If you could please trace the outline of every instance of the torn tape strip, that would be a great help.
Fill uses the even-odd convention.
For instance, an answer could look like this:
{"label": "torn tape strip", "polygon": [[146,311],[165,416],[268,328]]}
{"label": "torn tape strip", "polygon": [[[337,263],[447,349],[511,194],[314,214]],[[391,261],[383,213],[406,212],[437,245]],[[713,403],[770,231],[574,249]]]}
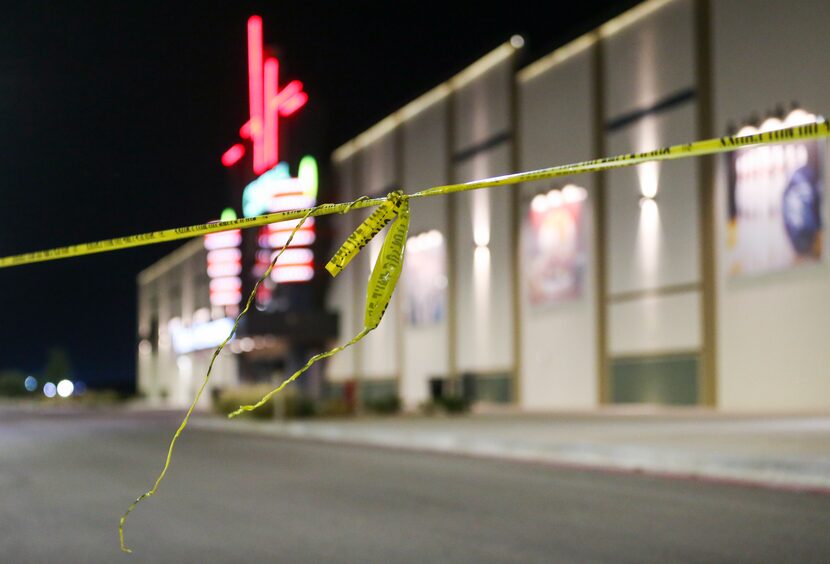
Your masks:
{"label": "torn tape strip", "polygon": [[370,240],[386,226],[395,216],[397,209],[397,205],[392,199],[387,199],[353,231],[325,266],[326,270],[334,277],[338,275]]}
{"label": "torn tape strip", "polygon": [[403,268],[404,250],[410,221],[409,202],[406,197],[401,202],[398,212],[398,216],[387,234],[375,265],[372,271],[367,289],[367,297],[365,309],[364,328],[371,330],[378,326],[387,308]]}

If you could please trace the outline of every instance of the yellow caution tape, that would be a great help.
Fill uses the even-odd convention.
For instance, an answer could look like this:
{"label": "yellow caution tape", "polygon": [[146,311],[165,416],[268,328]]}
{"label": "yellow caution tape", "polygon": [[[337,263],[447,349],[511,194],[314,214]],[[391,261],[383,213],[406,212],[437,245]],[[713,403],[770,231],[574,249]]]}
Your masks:
{"label": "yellow caution tape", "polygon": [[[135,499],[119,520],[119,533],[120,549],[127,553],[133,552],[125,545],[124,534],[124,529],[127,517],[143,499],[151,497],[155,494],[169,467],[176,442],[186,426],[209,381],[215,361],[228,342],[233,338],[243,317],[249,310],[253,302],[259,287],[269,276],[280,257],[290,245],[296,233],[300,230],[307,219],[312,216],[312,210],[307,210],[293,229],[281,250],[275,255],[268,267],[256,283],[249,296],[244,307],[236,317],[232,328],[225,340],[217,347],[212,356],[205,375],[201,384],[180,425],[171,440],[164,465],[152,488]],[[310,366],[311,362],[306,366]]]}
{"label": "yellow caution tape", "polygon": [[387,225],[395,216],[397,209],[397,204],[388,198],[368,217],[357,227],[328,262],[325,268],[333,277],[337,276],[369,241]]}
{"label": "yellow caution tape", "polygon": [[364,323],[365,328],[371,330],[378,326],[387,308],[401,273],[403,264],[406,239],[410,221],[409,201],[405,197],[401,202],[397,218],[387,234],[369,280],[365,310]]}
{"label": "yellow caution tape", "polygon": [[729,152],[750,145],[763,145],[830,137],[830,122],[819,122],[745,136],[728,136],[667,147],[646,152],[632,153],[546,168],[525,172],[510,174],[481,180],[430,188],[411,195],[412,198],[423,197],[534,181],[627,167],[638,165],[646,162],[672,160]]}
{"label": "yellow caution tape", "polygon": [[358,342],[379,325],[393,294],[401,273],[410,216],[409,199],[433,196],[633,166],[646,162],[669,160],[727,152],[750,145],[769,144],[826,137],[830,136],[830,123],[822,122],[740,137],[725,137],[669,147],[647,152],[635,153],[495,177],[471,182],[434,187],[409,195],[395,192],[384,198],[360,198],[350,203],[326,204],[312,208],[223,222],[203,224],[0,258],[0,268],[109,251],[186,238],[234,229],[242,229],[284,221],[300,219],[287,241],[253,289],[244,308],[239,314],[229,335],[214,352],[202,383],[182,422],[171,441],[163,468],[152,488],[137,498],[120,519],[119,534],[122,551],[131,552],[124,543],[124,528],[127,517],[142,500],[155,494],[170,464],[174,448],[209,380],[215,360],[234,335],[241,319],[249,310],[259,286],[267,277],[305,220],[310,217],[349,212],[353,209],[378,207],[344,243],[325,268],[335,277],[378,232],[394,218],[369,281],[363,329],[347,343],[313,357],[300,369],[255,404],[242,406],[228,416],[232,418],[261,406],[307,370],[317,361],[331,356]]}
{"label": "yellow caution tape", "polygon": [[0,268],[4,268],[34,263],[75,257],[191,238],[208,234],[237,229],[244,229],[293,220],[301,219],[307,215],[314,217],[340,213],[355,209],[373,207],[383,203],[386,198],[375,198],[371,199],[361,199],[352,203],[324,204],[315,207],[283,212],[277,212],[254,217],[200,224],[184,227],[150,232],[94,242],[85,243],[9,256],[0,258]]}
{"label": "yellow caution tape", "polygon": [[[828,137],[830,133],[830,125],[826,120],[818,123],[803,125],[745,136],[729,136],[673,146],[646,152],[627,154],[525,172],[511,174],[465,183],[433,187],[411,194],[409,198],[419,198],[472,190],[634,166],[645,162],[670,160],[728,152],[749,145],[771,144]],[[210,233],[261,226],[273,223],[299,219],[309,212],[312,217],[343,213],[355,209],[379,206],[386,202],[386,198],[361,199],[350,203],[326,204],[312,208],[215,223],[208,223],[140,234],[5,257],[0,258],[0,268],[73,257],[189,238]]]}
{"label": "yellow caution tape", "polygon": [[[298,370],[254,404],[240,406],[237,410],[230,414],[228,418],[233,418],[245,412],[252,411],[263,405],[312,366],[315,362],[331,356],[355,344],[377,327],[388,305],[402,270],[404,250],[409,223],[409,208],[408,197],[399,192],[395,192],[388,195],[382,207],[392,210],[398,217],[385,238],[381,252],[373,269],[368,286],[364,328],[348,342],[323,353],[313,356],[302,368]],[[354,232],[347,240],[354,240]]]}

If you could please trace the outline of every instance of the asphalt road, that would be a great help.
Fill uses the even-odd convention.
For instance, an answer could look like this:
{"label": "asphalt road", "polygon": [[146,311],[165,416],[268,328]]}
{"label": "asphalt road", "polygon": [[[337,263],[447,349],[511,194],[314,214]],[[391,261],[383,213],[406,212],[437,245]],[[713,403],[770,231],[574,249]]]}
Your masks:
{"label": "asphalt road", "polygon": [[118,551],[117,520],[130,501],[153,482],[178,419],[168,415],[142,414],[0,415],[0,562],[39,562],[418,562],[830,562],[830,496],[586,471],[562,470],[545,466],[312,443],[206,431],[185,432],[160,493],[140,505],[127,522],[127,541],[135,552],[128,556]]}

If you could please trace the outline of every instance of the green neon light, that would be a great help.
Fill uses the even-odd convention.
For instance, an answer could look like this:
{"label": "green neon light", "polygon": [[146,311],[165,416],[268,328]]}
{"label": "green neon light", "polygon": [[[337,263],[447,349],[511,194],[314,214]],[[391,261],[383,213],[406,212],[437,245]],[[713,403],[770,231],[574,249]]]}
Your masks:
{"label": "green neon light", "polygon": [[316,161],[312,156],[304,156],[299,163],[298,177],[303,187],[303,192],[308,196],[316,200],[318,192],[318,169]]}
{"label": "green neon light", "polygon": [[220,218],[221,221],[229,221],[237,219],[237,215],[234,209],[230,207],[223,209]]}
{"label": "green neon light", "polygon": [[281,162],[252,182],[244,189],[242,200],[242,212],[245,217],[251,217],[261,215],[268,212],[269,201],[275,193],[287,190],[302,191],[305,196],[316,202],[319,176],[316,160],[310,156],[306,156],[301,159],[298,170],[298,177],[294,178],[290,176],[289,168],[287,162]]}

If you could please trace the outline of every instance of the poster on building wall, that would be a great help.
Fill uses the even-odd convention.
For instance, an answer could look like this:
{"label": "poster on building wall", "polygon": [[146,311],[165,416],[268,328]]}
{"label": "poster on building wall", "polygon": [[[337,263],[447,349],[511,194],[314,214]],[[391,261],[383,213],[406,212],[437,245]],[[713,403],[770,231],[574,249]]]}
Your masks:
{"label": "poster on building wall", "polygon": [[536,195],[531,202],[527,221],[524,228],[523,247],[525,276],[529,301],[534,305],[545,305],[561,303],[582,297],[587,260],[586,253],[585,213],[587,193],[584,188],[568,185],[563,188]]}
{"label": "poster on building wall", "polygon": [[403,276],[405,317],[409,325],[417,327],[440,323],[446,315],[447,283],[446,244],[443,236],[438,230],[431,230],[424,233],[410,237],[407,242]]}
{"label": "poster on building wall", "polygon": [[[779,271],[821,261],[824,234],[823,217],[823,203],[825,188],[824,158],[826,146],[824,141],[813,140],[804,142],[742,149],[727,155],[728,193],[728,226],[727,231],[728,271],[731,276]],[[806,120],[814,121],[815,117],[797,109],[784,120],[770,118],[761,125],[761,132],[797,124]],[[743,127],[738,135],[746,135],[758,132],[754,127]]]}

